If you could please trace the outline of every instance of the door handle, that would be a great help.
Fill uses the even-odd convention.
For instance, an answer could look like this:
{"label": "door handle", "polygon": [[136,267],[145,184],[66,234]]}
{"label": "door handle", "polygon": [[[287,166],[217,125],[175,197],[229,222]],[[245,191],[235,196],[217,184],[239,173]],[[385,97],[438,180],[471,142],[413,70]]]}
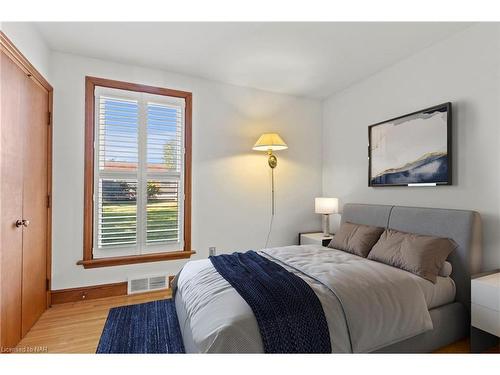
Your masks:
{"label": "door handle", "polygon": [[30,220],[24,220],[26,219],[18,220],[20,219],[16,220],[15,225],[18,228],[22,226],[27,227],[28,227],[30,222],[28,221]]}

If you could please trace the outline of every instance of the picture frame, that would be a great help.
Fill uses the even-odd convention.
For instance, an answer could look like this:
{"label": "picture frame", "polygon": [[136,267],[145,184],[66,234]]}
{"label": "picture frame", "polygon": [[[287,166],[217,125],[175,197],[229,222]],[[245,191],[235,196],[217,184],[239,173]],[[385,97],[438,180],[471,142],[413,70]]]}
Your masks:
{"label": "picture frame", "polygon": [[452,106],[451,101],[441,104],[400,116],[368,126],[368,187],[403,186],[441,186],[452,185]]}

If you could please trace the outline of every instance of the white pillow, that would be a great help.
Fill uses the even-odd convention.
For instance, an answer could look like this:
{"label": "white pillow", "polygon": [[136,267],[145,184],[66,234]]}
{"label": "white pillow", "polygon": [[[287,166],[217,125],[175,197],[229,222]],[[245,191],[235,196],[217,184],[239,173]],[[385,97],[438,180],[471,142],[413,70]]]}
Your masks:
{"label": "white pillow", "polygon": [[448,277],[451,275],[452,271],[452,264],[447,261],[445,261],[439,272],[439,276],[444,277]]}

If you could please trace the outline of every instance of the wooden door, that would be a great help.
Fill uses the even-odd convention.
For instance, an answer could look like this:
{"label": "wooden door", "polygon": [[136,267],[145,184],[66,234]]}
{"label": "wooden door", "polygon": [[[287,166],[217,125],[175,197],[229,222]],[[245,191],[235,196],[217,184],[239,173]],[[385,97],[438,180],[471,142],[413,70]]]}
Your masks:
{"label": "wooden door", "polygon": [[48,142],[48,91],[32,79],[26,78],[23,94],[21,100],[23,106],[27,106],[23,112],[24,143],[23,216],[25,223],[23,230],[22,299],[22,336],[25,335],[46,309],[46,297],[47,273],[46,268],[47,258],[47,230],[48,208],[47,202],[48,196],[47,192],[48,182],[47,154]]}
{"label": "wooden door", "polygon": [[26,66],[30,66],[13,47],[4,51],[6,40],[0,32],[2,47],[0,55],[0,95],[1,99],[0,156],[0,346],[5,352],[15,347],[20,340],[28,331],[47,307],[48,245],[49,210],[47,204],[49,181],[49,146],[50,135],[48,121],[49,100],[50,92],[26,70]]}
{"label": "wooden door", "polygon": [[1,267],[1,297],[0,310],[1,337],[0,344],[7,350],[17,344],[21,337],[22,301],[21,297],[22,283],[22,227],[16,227],[15,222],[22,219],[23,179],[23,118],[21,110],[21,98],[27,78],[23,71],[2,51],[0,63],[1,116],[0,173],[1,230],[0,243]]}

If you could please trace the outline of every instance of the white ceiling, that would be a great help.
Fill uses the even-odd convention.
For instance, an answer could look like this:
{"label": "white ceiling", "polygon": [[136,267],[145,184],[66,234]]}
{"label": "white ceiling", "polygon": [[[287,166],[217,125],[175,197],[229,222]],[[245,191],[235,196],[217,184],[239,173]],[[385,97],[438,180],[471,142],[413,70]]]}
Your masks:
{"label": "white ceiling", "polygon": [[471,25],[470,23],[243,23],[178,23],[98,22],[58,23],[42,22],[36,24],[51,49],[97,58],[162,69],[237,85],[293,95],[323,98],[346,87]]}

